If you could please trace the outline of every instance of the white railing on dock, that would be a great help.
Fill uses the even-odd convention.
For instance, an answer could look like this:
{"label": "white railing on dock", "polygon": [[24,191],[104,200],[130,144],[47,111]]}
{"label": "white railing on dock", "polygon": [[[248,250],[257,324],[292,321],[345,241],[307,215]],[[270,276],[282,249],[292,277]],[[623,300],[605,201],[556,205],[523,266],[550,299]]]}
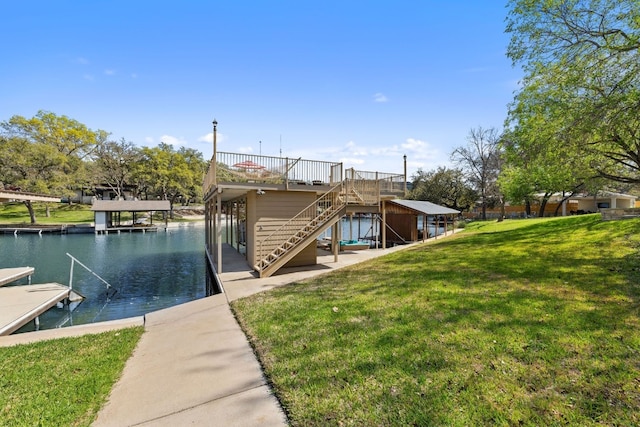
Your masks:
{"label": "white railing on dock", "polygon": [[69,282],[69,288],[72,289],[74,265],[76,262],[97,278],[107,286],[107,291],[111,288],[116,289],[105,280],[98,275],[86,266],[76,258],[67,252],[66,255],[70,257],[71,259],[70,275]]}

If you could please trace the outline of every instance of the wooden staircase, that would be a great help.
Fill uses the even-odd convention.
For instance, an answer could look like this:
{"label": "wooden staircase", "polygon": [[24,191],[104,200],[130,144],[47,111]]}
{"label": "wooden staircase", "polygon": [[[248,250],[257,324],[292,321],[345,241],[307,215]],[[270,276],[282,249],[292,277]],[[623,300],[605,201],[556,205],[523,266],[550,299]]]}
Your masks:
{"label": "wooden staircase", "polygon": [[268,277],[297,255],[312,242],[314,242],[321,233],[337,222],[346,214],[348,205],[371,206],[378,205],[380,201],[380,192],[378,180],[366,179],[358,174],[354,169],[348,169],[345,180],[332,188],[276,230],[257,243],[257,262],[254,268],[258,273],[260,277]]}
{"label": "wooden staircase", "polygon": [[340,220],[346,213],[346,203],[341,191],[342,182],[324,194],[300,212],[295,216],[257,244],[257,263],[254,267],[261,277],[268,277],[302,251],[309,243],[314,242],[322,232]]}

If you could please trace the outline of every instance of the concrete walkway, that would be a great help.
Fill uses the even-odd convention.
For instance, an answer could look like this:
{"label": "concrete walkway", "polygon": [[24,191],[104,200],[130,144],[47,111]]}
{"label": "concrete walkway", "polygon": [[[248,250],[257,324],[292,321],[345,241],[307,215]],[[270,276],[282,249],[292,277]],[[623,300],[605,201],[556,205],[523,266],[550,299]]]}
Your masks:
{"label": "concrete walkway", "polygon": [[[302,280],[416,245],[341,253],[336,263],[333,254],[319,250],[318,265],[312,267],[283,269],[272,277],[260,279],[249,268],[244,257],[228,246],[223,250],[223,272],[219,275],[226,292],[145,315],[145,332],[125,367],[121,377],[112,390],[107,403],[99,413],[93,426],[161,426],[194,425],[247,426],[287,426],[287,419],[276,398],[273,396],[251,347],[229,308],[229,301],[289,283]],[[6,337],[0,337],[0,346],[39,339],[38,333],[50,338],[79,333],[72,328],[21,334],[17,336],[32,336],[2,342]],[[129,326],[125,320],[113,323],[113,328]],[[91,325],[84,325],[82,332],[91,333]],[[139,324],[139,319],[134,319],[130,324]]]}

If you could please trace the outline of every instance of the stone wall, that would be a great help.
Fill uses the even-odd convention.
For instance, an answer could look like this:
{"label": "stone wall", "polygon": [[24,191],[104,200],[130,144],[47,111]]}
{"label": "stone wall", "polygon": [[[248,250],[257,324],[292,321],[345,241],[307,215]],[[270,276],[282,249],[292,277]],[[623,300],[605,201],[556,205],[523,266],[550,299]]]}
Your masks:
{"label": "stone wall", "polygon": [[630,218],[640,217],[640,208],[610,208],[608,209],[600,209],[601,215],[603,220],[614,220]]}

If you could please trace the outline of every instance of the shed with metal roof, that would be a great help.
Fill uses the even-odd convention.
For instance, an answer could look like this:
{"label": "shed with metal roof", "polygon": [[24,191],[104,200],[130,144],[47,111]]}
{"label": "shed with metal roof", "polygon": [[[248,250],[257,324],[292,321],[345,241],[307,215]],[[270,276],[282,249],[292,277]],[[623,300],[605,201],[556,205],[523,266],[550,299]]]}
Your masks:
{"label": "shed with metal roof", "polygon": [[455,229],[455,221],[460,213],[460,211],[426,201],[414,200],[394,199],[387,202],[384,210],[386,214],[387,240],[398,243],[404,243],[425,240],[430,237],[437,237],[442,234],[446,235],[449,224]]}

